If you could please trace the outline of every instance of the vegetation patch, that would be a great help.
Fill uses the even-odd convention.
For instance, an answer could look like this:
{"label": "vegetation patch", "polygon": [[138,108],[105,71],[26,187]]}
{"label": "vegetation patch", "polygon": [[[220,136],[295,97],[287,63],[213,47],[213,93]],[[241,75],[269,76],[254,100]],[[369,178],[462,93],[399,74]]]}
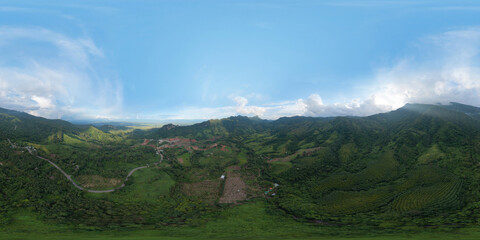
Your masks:
{"label": "vegetation patch", "polygon": [[292,167],[292,163],[290,162],[274,162],[270,163],[271,170],[273,174],[277,175],[282,173],[288,170]]}
{"label": "vegetation patch", "polygon": [[110,189],[118,186],[122,184],[122,179],[116,178],[105,178],[101,176],[97,175],[83,175],[75,177],[76,182],[81,186],[87,189],[93,189],[97,190]]}
{"label": "vegetation patch", "polygon": [[421,164],[425,164],[445,158],[446,155],[439,149],[438,145],[435,144],[430,148],[422,155],[418,158],[418,162]]}
{"label": "vegetation patch", "polygon": [[166,196],[170,194],[170,188],[174,186],[175,182],[170,175],[160,169],[152,167],[153,168],[147,168],[136,171],[130,178],[126,187],[123,188],[119,191],[112,193],[113,199],[118,198],[128,201],[137,201],[154,202],[158,197],[162,196]]}

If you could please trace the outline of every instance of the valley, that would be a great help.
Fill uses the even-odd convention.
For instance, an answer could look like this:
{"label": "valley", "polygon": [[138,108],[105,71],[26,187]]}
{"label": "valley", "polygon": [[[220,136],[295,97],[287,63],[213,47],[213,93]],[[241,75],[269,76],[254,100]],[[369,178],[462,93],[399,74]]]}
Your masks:
{"label": "valley", "polygon": [[[467,114],[449,106],[410,104],[396,111],[365,117],[312,118],[302,117],[283,118],[273,121],[238,116],[186,126],[166,125],[160,128],[109,131],[86,125],[76,125],[57,120],[48,120],[9,110],[3,110],[0,128],[2,135],[0,141],[0,195],[1,223],[5,230],[20,227],[18,222],[25,214],[43,224],[65,224],[67,231],[84,231],[91,228],[103,231],[126,229],[130,231],[150,231],[182,238],[170,231],[179,228],[194,235],[196,227],[207,229],[225,218],[229,221],[250,221],[257,226],[256,235],[280,237],[291,226],[302,229],[321,239],[335,232],[347,234],[352,231],[361,236],[371,231],[398,234],[407,231],[419,232],[426,229],[456,232],[476,226],[480,211],[479,205],[480,193],[476,186],[480,181],[480,109]],[[279,225],[278,235],[270,233],[268,221]],[[217,236],[233,236],[236,230],[229,229]]]}

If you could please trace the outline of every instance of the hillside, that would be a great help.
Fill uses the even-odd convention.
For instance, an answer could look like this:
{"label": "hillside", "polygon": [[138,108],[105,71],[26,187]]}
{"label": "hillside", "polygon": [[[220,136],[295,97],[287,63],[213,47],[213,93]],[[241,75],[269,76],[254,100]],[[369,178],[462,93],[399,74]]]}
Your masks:
{"label": "hillside", "polygon": [[[282,118],[272,121],[240,116],[208,121],[188,126],[166,125],[159,129],[124,131],[107,127],[81,126],[58,120],[49,120],[10,110],[0,109],[0,194],[1,224],[8,226],[21,209],[27,209],[44,221],[109,228],[117,226],[151,227],[156,228],[168,225],[201,225],[227,208],[252,201],[263,201],[272,216],[295,218],[297,221],[336,226],[367,226],[379,228],[437,227],[461,227],[475,225],[480,213],[480,121],[480,108],[454,103],[447,105],[408,104],[398,110],[366,117],[341,117],[323,118],[301,117]],[[91,193],[76,189],[62,173],[42,158],[54,163],[85,189],[106,190],[124,186],[108,193]],[[25,150],[25,146],[34,146],[38,152],[31,154]],[[142,167],[128,178],[127,173]]]}

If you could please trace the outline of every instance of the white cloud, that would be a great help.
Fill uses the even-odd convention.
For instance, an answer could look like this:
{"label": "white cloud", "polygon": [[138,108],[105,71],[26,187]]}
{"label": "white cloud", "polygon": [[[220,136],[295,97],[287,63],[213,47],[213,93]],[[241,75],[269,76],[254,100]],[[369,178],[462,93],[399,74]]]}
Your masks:
{"label": "white cloud", "polygon": [[36,96],[32,96],[31,99],[37,103],[40,108],[46,109],[50,109],[55,107],[53,103],[51,98],[40,97]]}
{"label": "white cloud", "polygon": [[247,106],[248,101],[246,98],[239,96],[238,96],[234,98],[234,100],[237,104],[236,111],[238,114],[247,115],[253,115],[262,116],[263,114],[266,110],[264,107],[252,106]]}
{"label": "white cloud", "polygon": [[104,60],[102,51],[88,38],[72,38],[43,28],[28,28],[0,27],[0,51],[5,52],[0,57],[0,102],[2,107],[25,111],[34,115],[52,118],[93,118],[97,116],[106,116],[113,117],[118,114],[122,106],[122,85],[117,81],[103,78],[98,68],[97,64]]}
{"label": "white cloud", "polygon": [[[237,96],[233,98],[236,106],[208,109],[209,115],[204,115],[203,119],[224,117],[239,114],[251,116],[258,115],[267,119],[275,119],[285,116],[319,116],[323,117],[332,116],[365,116],[397,109],[408,103],[441,103],[445,104],[451,101],[480,106],[480,28],[468,28],[425,37],[419,40],[416,45],[418,51],[404,58],[392,66],[378,69],[370,81],[359,87],[368,90],[361,96],[356,98],[348,99],[343,102],[325,103],[319,94],[313,94],[306,98],[274,103],[268,103],[257,106],[248,106],[248,97]],[[189,112],[184,110],[183,117],[189,117]]]}
{"label": "white cloud", "polygon": [[[256,103],[268,100],[268,96],[257,93],[230,95],[231,104],[223,107],[201,108],[185,108],[167,114],[169,119],[201,119],[220,118],[235,115],[259,116],[268,119],[275,119],[285,116],[362,116],[394,110],[408,103],[445,103],[453,101],[480,106],[480,28],[468,28],[425,37],[416,42],[417,52],[411,55],[406,56],[395,64],[377,70],[369,82],[364,82],[360,89],[368,89],[364,93],[341,102],[331,102],[314,93],[307,97],[279,102],[269,102],[262,104],[249,104],[249,100]],[[73,118],[118,118],[127,116],[121,113],[122,103],[122,85],[117,81],[102,77],[96,63],[104,61],[104,55],[90,38],[74,38],[44,29],[0,27],[0,101],[1,107],[21,110],[37,115],[52,118],[68,117]],[[210,81],[204,81],[203,98],[209,95]],[[211,101],[217,101],[217,96],[213,95]],[[145,119],[156,117],[144,115]],[[33,42],[37,44],[27,44]]]}

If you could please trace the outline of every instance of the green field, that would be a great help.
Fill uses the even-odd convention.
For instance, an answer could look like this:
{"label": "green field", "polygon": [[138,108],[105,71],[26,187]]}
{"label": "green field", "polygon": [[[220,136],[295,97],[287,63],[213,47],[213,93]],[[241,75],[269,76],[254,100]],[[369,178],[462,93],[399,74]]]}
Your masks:
{"label": "green field", "polygon": [[271,164],[270,162],[271,168],[273,173],[278,175],[279,174],[286,171],[292,167],[292,163],[290,162],[272,162]]}
{"label": "green field", "polygon": [[243,151],[239,153],[237,157],[239,162],[238,164],[241,166],[245,165],[246,163],[247,165],[247,156],[245,152]]}
{"label": "green field", "polygon": [[399,233],[386,230],[382,231],[378,230],[358,229],[351,227],[339,227],[318,225],[298,222],[289,217],[278,215],[272,215],[266,212],[264,201],[256,201],[223,211],[214,221],[211,217],[208,222],[198,227],[165,227],[161,229],[150,230],[144,229],[124,229],[100,231],[93,229],[84,228],[76,229],[67,225],[49,225],[38,220],[34,215],[27,211],[23,211],[15,215],[13,223],[9,226],[0,230],[0,239],[34,239],[38,240],[47,239],[165,239],[179,240],[184,239],[467,239],[480,239],[480,228],[469,228],[458,230],[446,231],[423,229],[419,228]]}
{"label": "green field", "polygon": [[191,153],[187,152],[185,152],[185,153],[179,156],[178,157],[178,158],[182,158],[183,159],[183,163],[182,165],[187,167],[191,166],[190,157],[191,157]]}
{"label": "green field", "polygon": [[95,198],[104,198],[116,201],[137,202],[135,201],[146,202],[153,202],[159,197],[168,195],[170,188],[176,183],[168,174],[161,170],[156,168],[144,168],[146,169],[141,169],[135,172],[130,178],[127,186],[118,191],[111,193],[102,194],[90,193],[88,195]]}

